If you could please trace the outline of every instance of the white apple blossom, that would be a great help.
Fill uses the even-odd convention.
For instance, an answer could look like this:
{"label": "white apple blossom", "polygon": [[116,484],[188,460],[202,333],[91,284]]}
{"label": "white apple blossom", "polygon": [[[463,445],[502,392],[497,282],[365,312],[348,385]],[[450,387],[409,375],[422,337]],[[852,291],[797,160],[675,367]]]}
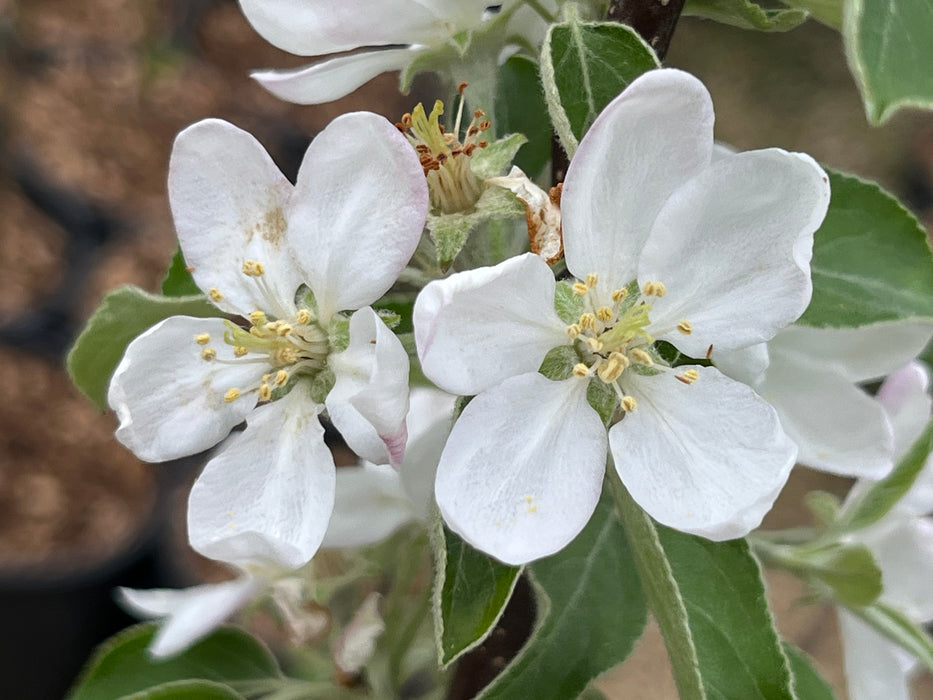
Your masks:
{"label": "white apple blossom", "polygon": [[269,563],[297,569],[311,558],[323,538],[334,502],[334,460],[324,443],[319,415],[325,410],[352,450],[370,461],[400,464],[405,446],[409,359],[400,342],[369,305],[394,283],[419,241],[427,209],[427,189],[417,157],[392,124],[375,114],[355,113],[337,118],[311,143],[293,187],[254,137],[226,122],[208,119],[184,130],[176,140],[170,164],[169,195],[181,248],[194,278],[218,309],[245,321],[169,317],[131,342],[111,381],[108,400],[120,419],[117,438],[144,461],[162,461],[200,452],[218,443],[244,419],[247,427],[227,439],[205,467],[189,496],[188,529],[192,546],[206,556],[244,566]]}
{"label": "white apple blossom", "polygon": [[[852,533],[851,539],[869,546],[882,573],[883,588],[882,601],[906,614],[912,620],[923,623],[933,621],[933,589],[929,586],[933,576],[933,518],[927,517],[933,510],[933,458],[928,458],[927,463],[904,498],[877,523],[868,528]],[[846,610],[838,607],[848,691],[851,700],[910,700],[910,676],[918,666],[916,659]],[[890,418],[894,429],[895,457],[901,457],[921,433],[931,414],[928,371],[921,363],[914,362],[890,375],[880,389],[877,398]],[[871,482],[861,481],[853,488],[853,494],[861,493]]]}
{"label": "white apple blossom", "polygon": [[779,332],[771,341],[735,352],[716,354],[716,366],[727,375],[750,385],[776,409],[786,432],[799,446],[798,462],[815,469],[858,478],[882,478],[893,466],[893,436],[888,416],[882,405],[859,388],[857,384],[878,380],[904,365],[922,351],[933,335],[933,322],[921,319],[881,322],[856,328],[816,328],[793,325]]}
{"label": "white apple blossom", "polygon": [[[481,28],[503,13],[510,15],[523,4],[518,0],[495,3],[484,0],[240,0],[242,11],[258,33],[275,46],[297,55],[319,57],[342,52],[355,51],[349,54],[327,59],[297,70],[253,72],[252,77],[278,98],[301,104],[320,104],[343,97],[381,73],[406,69],[416,60],[432,51],[449,49],[459,53],[464,33]],[[539,38],[546,26],[538,14],[522,13],[523,23],[519,30],[522,35]]]}
{"label": "white apple blossom", "polygon": [[[824,217],[829,201],[828,177],[810,157],[773,149],[738,154],[711,163],[713,112],[707,89],[691,75],[675,70],[655,70],[638,78],[604,110],[581,142],[568,170],[561,200],[565,255],[580,316],[562,320],[555,311],[555,279],[544,261],[531,253],[429,284],[418,297],[414,313],[417,347],[424,371],[439,387],[459,394],[476,394],[456,423],[439,463],[435,494],[446,523],[472,545],[514,565],[548,555],[564,547],[586,524],[600,496],[608,446],[622,481],[636,501],[662,524],[717,540],[742,536],[758,524],[785,482],[797,450],[783,432],[774,410],[748,387],[702,365],[669,366],[656,343],[664,340],[694,359],[766,341],[803,312],[811,296],[809,269],[813,234]],[[568,378],[554,381],[537,372],[547,354],[561,346],[575,357]],[[608,430],[587,399],[587,393],[613,397],[617,419]]]}

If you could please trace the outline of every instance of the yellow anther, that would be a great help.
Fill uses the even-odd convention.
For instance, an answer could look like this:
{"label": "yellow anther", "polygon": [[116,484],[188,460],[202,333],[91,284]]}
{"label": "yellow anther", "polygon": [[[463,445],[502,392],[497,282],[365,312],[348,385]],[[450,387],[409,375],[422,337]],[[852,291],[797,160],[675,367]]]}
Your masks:
{"label": "yellow anther", "polygon": [[531,503],[532,502],[534,497],[530,495],[526,495],[524,498],[525,501],[529,503]]}
{"label": "yellow anther", "polygon": [[249,329],[249,333],[254,336],[260,338],[264,337],[263,331],[257,326],[253,326]]}
{"label": "yellow anther", "polygon": [[537,504],[533,504],[528,507],[527,513],[533,513],[537,511]]}
{"label": "yellow anther", "polygon": [[596,316],[592,313],[585,313],[580,316],[579,323],[580,327],[585,330],[595,330],[596,320]]}
{"label": "yellow anther", "polygon": [[677,330],[686,335],[691,334],[693,329],[691,324],[688,320],[682,319],[676,326]]}
{"label": "yellow anther", "polygon": [[258,393],[260,401],[268,401],[271,399],[271,395],[272,391],[270,386],[265,383],[260,385]]}
{"label": "yellow anther", "polygon": [[238,388],[232,387],[225,393],[224,398],[225,402],[229,403],[234,401],[240,397],[240,392]]}
{"label": "yellow anther", "polygon": [[258,310],[251,313],[249,317],[250,323],[254,326],[260,327],[264,326],[267,322],[267,317],[265,313]]}
{"label": "yellow anther", "polygon": [[607,322],[611,320],[613,315],[613,311],[609,307],[603,306],[597,309],[596,316],[600,321]]}
{"label": "yellow anther", "polygon": [[619,352],[614,352],[610,354],[607,362],[598,370],[597,374],[605,383],[610,383],[616,380],[630,364],[628,357]]}
{"label": "yellow anther", "polygon": [[275,384],[280,387],[285,385],[289,379],[289,375],[287,371],[283,370],[277,370],[275,377]]}
{"label": "yellow anther", "polygon": [[654,360],[647,352],[640,348],[634,348],[628,352],[630,353],[631,360],[643,365],[650,366],[654,364]]}
{"label": "yellow anther", "polygon": [[307,325],[311,320],[312,316],[311,312],[306,309],[302,309],[297,312],[296,318],[297,322],[301,325]]}
{"label": "yellow anther", "polygon": [[596,338],[592,337],[586,337],[586,343],[589,348],[592,352],[598,352],[602,350],[603,346],[602,342]]}
{"label": "yellow anther", "polygon": [[280,322],[276,329],[277,334],[284,337],[293,330],[292,326],[284,322]]}
{"label": "yellow anther", "polygon": [[685,384],[689,385],[697,381],[699,377],[698,370],[690,369],[685,371],[682,375],[676,375],[676,379],[680,381]]}
{"label": "yellow anther", "polygon": [[579,336],[582,331],[581,325],[575,323],[567,327],[566,331],[569,337],[575,339]]}
{"label": "yellow anther", "polygon": [[572,372],[574,376],[582,378],[589,376],[589,367],[582,363],[577,363],[573,368]]}
{"label": "yellow anther", "polygon": [[625,395],[621,400],[621,406],[626,412],[630,412],[634,411],[637,407],[637,402],[635,398],[629,395]]}
{"label": "yellow anther", "polygon": [[274,321],[266,324],[264,328],[271,332],[277,332],[278,328],[282,325],[283,321]]}
{"label": "yellow anther", "polygon": [[643,293],[647,296],[654,296],[659,298],[665,296],[667,290],[665,286],[662,282],[649,280],[645,282],[642,288]]}
{"label": "yellow anther", "polygon": [[253,277],[263,276],[264,272],[264,267],[262,263],[254,260],[248,259],[242,264],[242,271],[245,275]]}
{"label": "yellow anther", "polygon": [[207,333],[203,333],[201,334],[195,335],[195,341],[200,345],[206,345],[210,340],[210,335]]}
{"label": "yellow anther", "polygon": [[217,302],[221,301],[224,297],[222,295],[216,287],[211,287],[208,291],[208,295],[212,301]]}
{"label": "yellow anther", "polygon": [[613,301],[617,303],[625,299],[628,295],[628,290],[625,288],[621,288],[612,292],[611,297]]}
{"label": "yellow anther", "polygon": [[575,295],[580,296],[585,296],[588,292],[588,286],[582,283],[578,282],[573,284],[572,288]]}
{"label": "yellow anther", "polygon": [[248,352],[248,348],[243,346],[234,346],[233,353],[235,357],[241,357],[245,356]]}
{"label": "yellow anther", "polygon": [[201,354],[202,359],[209,361],[216,359],[216,351],[214,348],[206,347],[202,349]]}
{"label": "yellow anther", "polygon": [[598,274],[594,273],[591,273],[586,275],[585,279],[585,283],[588,288],[593,288],[597,285],[598,279]]}

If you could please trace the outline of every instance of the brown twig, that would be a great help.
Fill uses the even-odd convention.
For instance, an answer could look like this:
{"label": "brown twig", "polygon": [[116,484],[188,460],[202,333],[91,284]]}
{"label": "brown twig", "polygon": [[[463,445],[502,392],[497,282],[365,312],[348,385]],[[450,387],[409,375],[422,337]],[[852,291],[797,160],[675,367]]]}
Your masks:
{"label": "brown twig", "polygon": [[659,59],[663,59],[666,54],[678,20],[686,0],[611,0],[606,19],[629,25],[654,49]]}

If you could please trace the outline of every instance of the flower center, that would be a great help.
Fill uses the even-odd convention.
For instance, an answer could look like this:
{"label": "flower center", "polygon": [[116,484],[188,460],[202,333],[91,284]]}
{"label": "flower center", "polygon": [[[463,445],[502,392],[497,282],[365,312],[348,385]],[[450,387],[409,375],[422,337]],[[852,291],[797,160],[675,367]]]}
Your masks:
{"label": "flower center", "polygon": [[[649,332],[652,300],[666,296],[666,286],[660,281],[647,281],[639,288],[634,281],[627,286],[613,291],[610,296],[612,304],[608,306],[600,303],[600,296],[595,293],[599,278],[596,274],[588,274],[583,282],[578,281],[572,287],[575,295],[582,297],[584,311],[576,322],[566,328],[582,361],[572,368],[576,377],[596,377],[614,389],[624,411],[633,411],[637,405],[635,398],[627,394],[622,385],[627,371],[650,375],[672,370],[654,347],[655,340]],[[689,369],[675,376],[683,384],[691,384],[699,378],[696,370]],[[687,335],[692,332],[692,325],[685,319],[678,322],[677,329]]]}
{"label": "flower center", "polygon": [[[257,391],[260,401],[270,401],[276,389],[284,389],[292,377],[299,375],[317,376],[326,366],[331,347],[330,337],[311,309],[303,308],[284,318],[270,319],[264,311],[256,310],[248,316],[249,327],[244,327],[228,320],[224,322],[227,329],[223,337],[224,342],[233,348],[234,360],[218,360],[216,349],[210,346],[212,338],[206,333],[195,336],[194,341],[202,347],[201,356],[204,361],[230,364],[264,364],[271,370],[263,375],[259,382],[246,388],[232,387],[225,393],[225,401],[231,402],[244,395]],[[242,273],[255,279],[264,291],[269,291],[262,280],[265,270],[261,262],[249,260],[243,263]],[[220,293],[213,288],[209,293],[212,298]]]}
{"label": "flower center", "polygon": [[468,211],[476,204],[482,194],[483,182],[471,171],[470,160],[476,148],[487,148],[488,142],[481,135],[492,126],[481,110],[476,110],[464,134],[463,142],[459,142],[463,103],[462,95],[467,83],[461,83],[459,90],[461,95],[460,106],[453,132],[446,132],[438,118],[444,113],[444,103],[437,99],[429,116],[420,102],[412,112],[404,114],[396,126],[407,138],[418,154],[428,184],[432,213],[447,214]]}

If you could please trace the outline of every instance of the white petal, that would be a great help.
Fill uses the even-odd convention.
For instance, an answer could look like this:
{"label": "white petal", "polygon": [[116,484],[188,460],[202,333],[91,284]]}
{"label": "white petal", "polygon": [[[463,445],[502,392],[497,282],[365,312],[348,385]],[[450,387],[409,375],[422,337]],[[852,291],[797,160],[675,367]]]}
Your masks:
{"label": "white petal", "polygon": [[118,589],[118,601],[132,613],[142,616],[169,617],[161,626],[150,647],[151,653],[158,658],[168,657],[181,652],[208,635],[239,609],[263,587],[263,581],[248,576],[216,584],[206,584],[185,589],[174,590],[170,589],[138,590],[123,588]]}
{"label": "white petal", "polygon": [[[915,361],[891,374],[880,387],[877,398],[886,411],[894,432],[895,458],[900,459],[916,440],[931,417],[931,398],[929,392],[930,379],[928,370],[924,364]],[[910,489],[898,505],[917,515],[933,514],[933,457],[931,455]]]}
{"label": "white petal", "polygon": [[342,467],[337,469],[335,506],[321,547],[357,547],[382,541],[400,527],[415,518],[411,504],[402,486],[400,474],[389,465],[368,465],[354,467]]}
{"label": "white petal", "polygon": [[903,366],[920,354],[933,335],[933,320],[887,321],[855,328],[817,328],[793,325],[781,331],[768,345],[772,350],[806,356],[813,361],[833,363],[853,382],[862,382],[880,378]]}
{"label": "white petal", "polygon": [[850,613],[837,607],[840,630],[842,639],[847,690],[850,700],[911,700],[908,675],[905,669],[906,653]]}
{"label": "white petal", "polygon": [[217,360],[234,360],[232,348],[223,341],[225,327],[222,320],[175,316],[162,321],[132,341],[111,380],[107,401],[120,420],[116,438],[143,461],[159,462],[197,453],[215,445],[246,417],[256,403],[255,393],[245,394],[233,402],[225,402],[224,395],[232,387],[242,388],[258,380],[267,366],[254,364],[227,364],[206,361],[201,356],[202,346],[195,342],[195,335],[209,333],[211,340],[209,346],[217,351]]}
{"label": "white petal", "polygon": [[295,70],[271,70],[255,71],[250,75],[274,96],[289,102],[305,105],[323,104],[344,97],[382,73],[404,69],[424,51],[422,47],[404,48],[367,51],[329,59]]}
{"label": "white petal", "polygon": [[285,397],[256,409],[250,417],[245,431],[232,436],[209,462],[191,490],[188,512],[188,531],[191,545],[204,556],[236,564],[276,564],[292,569],[301,567],[311,559],[322,541],[334,503],[335,469],[332,456],[323,441],[323,431],[317,415],[322,408],[313,403],[306,382],[299,382]]}
{"label": "white petal", "polygon": [[583,138],[567,172],[561,200],[565,253],[568,269],[580,279],[590,273],[597,273],[607,295],[635,278],[639,255],[656,216],[669,196],[681,185],[708,165],[713,143],[713,110],[708,91],[697,79],[681,71],[666,69],[650,71],[632,82],[626,90],[606,107]]}
{"label": "white petal", "polygon": [[293,207],[289,215],[289,239],[295,248],[306,253],[300,264],[315,295],[323,318],[328,320],[334,311],[358,309],[376,300],[389,289],[411,257],[420,239],[428,207],[427,185],[415,151],[395,127],[382,117],[370,113],[358,112],[338,117],[316,137],[307,151],[298,175]]}
{"label": "white petal", "polygon": [[[652,304],[650,333],[669,341],[692,357],[702,357],[711,343],[723,351],[769,340],[778,330],[798,318],[808,306],[812,290],[809,267],[813,235],[825,216],[830,196],[827,175],[809,156],[772,149],[737,154],[720,160],[678,190],[664,205],[646,242],[638,268],[638,281],[659,280],[667,286],[667,295]],[[687,319],[694,329],[689,336],[675,330],[680,319]]]}
{"label": "white petal", "polygon": [[832,366],[816,364],[799,357],[791,360],[775,350],[764,381],[758,388],[759,394],[775,407],[786,433],[799,446],[798,462],[813,468],[840,475],[862,478],[880,479],[888,473],[893,465],[893,437],[890,424],[881,405],[856,386]]}
{"label": "white petal", "polygon": [[774,409],[747,387],[726,377],[713,368],[694,367],[700,376],[694,384],[683,385],[672,372],[654,376],[624,375],[627,391],[637,399],[637,408],[609,430],[610,447],[617,471],[635,501],[661,524],[716,541],[742,537],[758,525],[785,483],[796,457],[796,448],[782,430]]}
{"label": "white petal", "polygon": [[472,395],[495,385],[508,377],[537,370],[548,351],[567,342],[566,327],[554,310],[555,281],[547,264],[536,255],[529,253],[506,260],[496,266],[469,270],[429,284],[417,297],[413,314],[416,342],[423,371],[435,384],[452,393]]}
{"label": "white petal", "polygon": [[[362,2],[346,2],[342,0],[274,0],[240,0],[242,10],[257,32],[273,45],[298,55],[319,55],[347,50],[362,46],[417,43],[427,41],[443,41],[457,30],[448,30],[431,9],[430,4],[413,0],[370,0]],[[482,10],[480,6],[475,13],[479,20]]]}
{"label": "white petal", "polygon": [[441,458],[435,487],[438,505],[446,523],[469,544],[509,564],[518,565],[552,554],[566,546],[586,525],[600,497],[606,457],[606,431],[599,417],[586,401],[587,381],[575,378],[554,382],[534,372],[510,378],[473,398],[455,424]]}
{"label": "white petal", "polygon": [[893,605],[918,622],[927,622],[933,619],[933,590],[930,585],[933,575],[933,519],[917,516],[899,509],[889,514],[875,527],[859,534],[859,539],[864,541],[871,549],[882,572],[884,588],[883,599]]}
{"label": "white petal", "polygon": [[[294,310],[293,297],[302,281],[286,236],[287,203],[294,188],[277,168],[266,151],[252,135],[222,120],[207,119],[190,126],[176,137],[170,162],[168,185],[170,202],[179,242],[186,261],[198,286],[207,293],[213,287],[222,297],[215,303],[223,310],[245,316],[258,309],[281,318]],[[242,265],[249,258],[265,265],[266,272],[261,279],[242,274]]]}
{"label": "white petal", "polygon": [[365,459],[375,463],[398,466],[403,458],[407,436],[405,420],[408,409],[408,394],[409,358],[399,340],[369,306],[354,313],[350,320],[349,345],[346,350],[329,358],[328,362],[335,375],[336,381],[326,400],[329,417],[352,450]]}
{"label": "white petal", "polygon": [[770,362],[768,343],[759,343],[736,350],[713,351],[709,354],[716,367],[727,376],[749,385],[754,388],[758,387],[763,380]]}
{"label": "white petal", "polygon": [[408,416],[409,439],[404,459],[399,469],[402,485],[416,515],[427,520],[434,502],[434,486],[437,467],[453,423],[454,395],[432,389],[414,388],[411,395],[411,405]]}

